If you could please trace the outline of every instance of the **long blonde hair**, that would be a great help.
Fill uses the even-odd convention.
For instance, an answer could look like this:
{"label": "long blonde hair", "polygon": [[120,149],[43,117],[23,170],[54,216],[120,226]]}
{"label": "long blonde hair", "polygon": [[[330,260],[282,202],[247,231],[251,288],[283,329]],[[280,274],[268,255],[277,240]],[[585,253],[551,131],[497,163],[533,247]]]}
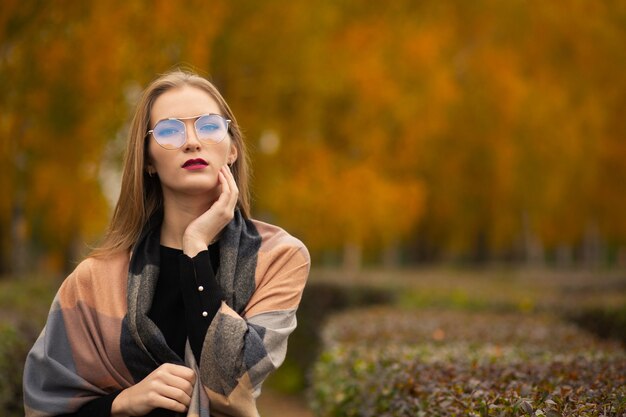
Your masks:
{"label": "long blonde hair", "polygon": [[167,73],[154,80],[144,91],[134,113],[131,124],[124,162],[120,194],[110,223],[102,244],[91,252],[90,257],[104,257],[117,252],[130,250],[139,237],[142,229],[153,214],[163,206],[163,198],[159,178],[149,176],[146,170],[147,152],[147,144],[146,133],[149,129],[150,115],[153,104],[159,96],[168,90],[186,85],[201,89],[210,95],[217,103],[224,116],[231,120],[229,131],[232,142],[236,147],[238,156],[231,168],[239,190],[238,206],[245,219],[250,217],[250,199],[248,182],[249,176],[248,159],[242,133],[234,115],[226,102],[215,86],[203,77],[188,71],[176,70]]}

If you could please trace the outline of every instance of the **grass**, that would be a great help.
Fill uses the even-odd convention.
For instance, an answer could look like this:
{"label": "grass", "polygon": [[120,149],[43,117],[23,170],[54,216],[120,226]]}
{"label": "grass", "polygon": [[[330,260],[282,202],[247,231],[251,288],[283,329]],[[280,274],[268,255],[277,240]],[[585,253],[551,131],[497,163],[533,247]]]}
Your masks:
{"label": "grass", "polygon": [[4,278],[0,280],[0,373],[3,377],[0,381],[0,407],[3,416],[10,417],[23,416],[21,380],[24,362],[28,351],[43,327],[51,303],[55,293],[60,284],[60,280],[54,277],[42,275],[32,275],[14,279]]}
{"label": "grass", "polygon": [[[626,413],[626,356],[623,349],[626,344],[626,275],[620,271],[512,269],[504,268],[462,269],[438,267],[407,270],[365,270],[350,280],[341,270],[317,270],[311,275],[310,284],[333,283],[349,291],[357,284],[376,291],[389,292],[394,302],[389,307],[350,311],[332,316],[323,328],[323,351],[315,365],[311,395],[318,415],[327,416],[429,416],[617,416]],[[597,335],[613,340],[600,340]]]}
{"label": "grass", "polygon": [[[464,269],[434,267],[391,271],[374,269],[361,271],[356,275],[339,270],[313,269],[298,313],[299,327],[291,337],[285,366],[270,378],[267,385],[279,391],[298,393],[308,385],[307,379],[308,369],[316,357],[320,330],[332,313],[374,304],[392,305],[396,311],[407,313],[427,310],[497,314],[550,315],[560,317],[576,316],[577,323],[594,331],[600,319],[613,319],[613,324],[606,333],[608,337],[623,335],[626,299],[626,274],[620,271],[539,270],[502,268]],[[21,392],[19,382],[23,357],[43,326],[52,299],[61,281],[57,276],[33,275],[18,279],[0,278],[0,326],[8,341],[0,347],[0,362],[6,365],[5,386],[0,386],[0,403],[4,398],[11,403],[0,404],[0,409],[16,409],[17,399],[8,400],[13,394]],[[441,332],[430,334],[441,338]],[[443,338],[450,334],[444,330]],[[587,310],[593,314],[584,315]]]}
{"label": "grass", "polygon": [[0,321],[12,323],[16,325],[25,321],[36,327],[43,327],[49,308],[55,294],[61,283],[60,279],[54,276],[40,275],[31,275],[13,279],[6,277],[0,279]]}
{"label": "grass", "polygon": [[316,270],[311,274],[310,283],[333,283],[337,285],[350,286],[355,284],[388,290],[398,295],[397,306],[408,308],[440,307],[461,310],[502,310],[527,312],[536,311],[566,311],[600,306],[612,308],[626,304],[626,273],[617,270],[603,271],[492,268],[478,269],[458,269],[438,267],[432,268],[397,270],[392,271],[371,269],[360,272],[357,279],[345,279],[341,270]]}
{"label": "grass", "polygon": [[615,342],[599,340],[571,323],[564,322],[549,314],[510,312],[423,310],[406,311],[388,307],[349,311],[336,315],[324,327],[324,351],[314,368],[313,403],[318,415],[327,416],[521,416],[620,416],[626,412],[626,352]]}

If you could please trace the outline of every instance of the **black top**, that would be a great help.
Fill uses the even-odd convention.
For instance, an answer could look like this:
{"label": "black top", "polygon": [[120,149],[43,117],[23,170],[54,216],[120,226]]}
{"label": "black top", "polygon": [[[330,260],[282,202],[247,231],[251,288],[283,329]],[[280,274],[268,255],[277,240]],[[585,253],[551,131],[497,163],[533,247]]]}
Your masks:
{"label": "black top", "polygon": [[210,249],[199,253],[193,258],[189,258],[180,250],[161,246],[161,268],[151,309],[147,315],[160,329],[170,347],[183,360],[185,345],[188,336],[197,363],[199,363],[202,345],[208,328],[220,305],[223,297],[216,280],[214,271],[219,267],[219,245],[211,245]]}
{"label": "black top", "polygon": [[[169,347],[183,360],[187,337],[197,363],[199,363],[204,338],[211,322],[219,309],[223,296],[215,277],[219,267],[219,243],[209,246],[208,250],[198,253],[193,259],[186,256],[181,250],[160,246],[160,272],[151,307],[148,316],[158,327],[163,334]],[[58,417],[110,417],[112,403],[121,390],[88,402],[76,412]],[[156,409],[146,415],[152,417],[176,416],[177,413],[162,409]]]}

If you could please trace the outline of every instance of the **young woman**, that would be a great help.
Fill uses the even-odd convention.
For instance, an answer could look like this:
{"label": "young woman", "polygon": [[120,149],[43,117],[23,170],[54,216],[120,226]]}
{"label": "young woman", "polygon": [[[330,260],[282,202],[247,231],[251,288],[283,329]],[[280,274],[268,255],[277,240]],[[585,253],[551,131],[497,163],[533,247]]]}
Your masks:
{"label": "young woman", "polygon": [[23,377],[26,416],[175,416],[258,416],[255,402],[264,379],[284,361],[288,336],[296,327],[295,315],[308,274],[310,262],[306,246],[280,228],[250,218],[246,154],[243,138],[235,118],[222,96],[210,82],[193,73],[174,71],[159,78],[146,89],[134,114],[127,148],[120,197],[104,242],[63,283],[53,302],[46,326],[28,356]]}

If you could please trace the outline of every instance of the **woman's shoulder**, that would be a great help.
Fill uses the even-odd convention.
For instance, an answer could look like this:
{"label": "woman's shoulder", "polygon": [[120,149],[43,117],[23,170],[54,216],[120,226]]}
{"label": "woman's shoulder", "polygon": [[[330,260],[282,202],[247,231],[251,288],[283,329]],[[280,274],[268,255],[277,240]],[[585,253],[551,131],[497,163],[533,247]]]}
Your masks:
{"label": "woman's shoulder", "polygon": [[256,288],[254,297],[251,301],[246,314],[250,317],[265,311],[258,306],[262,305],[267,309],[274,311],[287,310],[296,308],[299,302],[311,268],[311,261],[309,253],[303,242],[278,226],[260,221],[254,220],[254,224],[261,238],[261,244],[257,255],[256,272]]}
{"label": "woman's shoulder", "polygon": [[116,316],[122,316],[125,310],[125,296],[129,255],[121,253],[104,257],[96,257],[90,256],[81,261],[70,275],[64,281],[58,291],[58,300],[60,308],[72,308],[79,304],[84,304],[111,317]]}
{"label": "woman's shoulder", "polygon": [[126,278],[130,258],[130,254],[127,252],[120,251],[113,254],[95,257],[89,256],[81,261],[70,275],[65,280],[64,285],[92,286],[97,283],[103,281],[110,283],[120,277]]}
{"label": "woman's shoulder", "polygon": [[109,274],[117,270],[127,271],[130,258],[130,252],[124,251],[119,251],[103,256],[89,256],[79,263],[76,269],[78,271],[89,271],[92,275]]}
{"label": "woman's shoulder", "polygon": [[261,246],[259,251],[264,252],[274,252],[278,251],[297,252],[309,260],[309,254],[307,249],[303,242],[290,234],[281,227],[258,220],[254,219],[250,219],[261,237]]}

